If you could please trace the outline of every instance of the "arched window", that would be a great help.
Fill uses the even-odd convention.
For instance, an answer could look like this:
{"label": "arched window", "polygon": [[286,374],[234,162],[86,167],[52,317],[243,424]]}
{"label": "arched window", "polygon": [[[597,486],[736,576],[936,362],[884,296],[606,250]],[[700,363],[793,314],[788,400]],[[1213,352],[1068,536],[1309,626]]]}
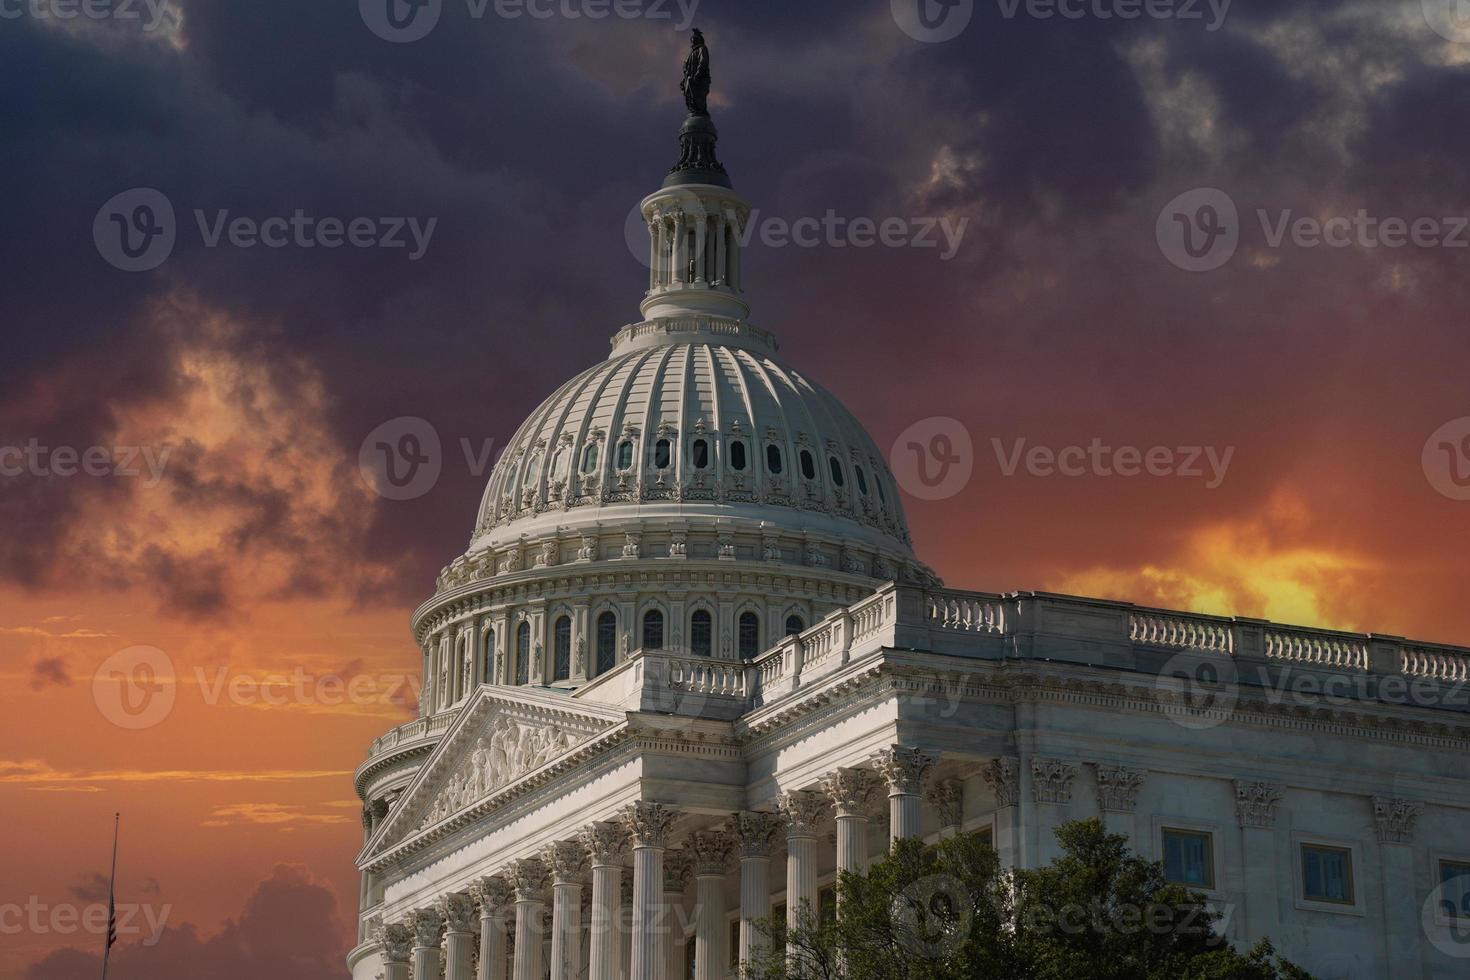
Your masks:
{"label": "arched window", "polygon": [[617,453],[617,469],[621,471],[627,470],[632,467],[634,458],[634,446],[631,440],[625,440],[619,443]]}
{"label": "arched window", "polygon": [[706,469],[709,465],[709,445],[707,441],[703,439],[699,439],[694,441],[691,448],[691,461],[693,466],[697,469]]}
{"label": "arched window", "polygon": [[598,445],[594,443],[586,446],[583,456],[582,471],[585,474],[591,474],[596,470],[599,457]]}
{"label": "arched window", "polygon": [[783,459],[781,450],[778,445],[771,444],[767,446],[766,460],[769,473],[773,475],[780,475],[783,471]]}
{"label": "arched window", "polygon": [[864,469],[859,465],[855,465],[854,470],[855,479],[860,493],[864,496],[869,495],[869,490]]}
{"label": "arched window", "polygon": [[695,611],[691,618],[690,632],[692,653],[697,656],[708,657],[712,655],[712,638],[713,630],[711,612],[701,609]]}
{"label": "arched window", "polygon": [[803,620],[799,615],[792,614],[787,617],[785,624],[785,631],[787,636],[799,634],[806,628]]}
{"label": "arched window", "polygon": [[840,488],[845,485],[845,474],[840,460],[834,455],[829,458],[829,466],[834,486]]}
{"label": "arched window", "polygon": [[616,665],[617,653],[617,624],[616,615],[611,611],[605,611],[599,615],[597,622],[596,651],[596,673],[600,675],[613,669]]}
{"label": "arched window", "polygon": [[556,622],[554,629],[554,666],[553,681],[569,680],[571,672],[571,657],[572,651],[571,628],[571,619],[563,614]]}
{"label": "arched window", "polygon": [[517,629],[516,648],[516,683],[522,685],[529,684],[531,648],[531,630],[529,622],[522,622]]}
{"label": "arched window", "polygon": [[541,461],[541,456],[539,452],[532,455],[526,469],[524,485],[527,489],[535,486],[539,476]]}
{"label": "arched window", "polygon": [[495,683],[494,670],[495,648],[495,635],[493,629],[485,631],[482,647],[482,676],[484,684]]}
{"label": "arched window", "polygon": [[760,640],[759,617],[754,611],[748,611],[741,614],[738,621],[738,644],[739,654],[742,659],[751,659],[760,653]]}
{"label": "arched window", "polygon": [[650,609],[643,616],[643,649],[652,650],[662,649],[664,644],[664,617],[662,611],[655,609]]}
{"label": "arched window", "polygon": [[740,441],[735,441],[730,444],[730,464],[732,469],[736,471],[744,471],[747,466],[747,456],[745,443]]}
{"label": "arched window", "polygon": [[814,458],[808,450],[802,450],[799,457],[802,476],[808,480],[814,480],[816,476]]}
{"label": "arched window", "polygon": [[671,442],[667,439],[661,439],[656,442],[654,456],[654,464],[656,469],[668,469],[671,462]]}

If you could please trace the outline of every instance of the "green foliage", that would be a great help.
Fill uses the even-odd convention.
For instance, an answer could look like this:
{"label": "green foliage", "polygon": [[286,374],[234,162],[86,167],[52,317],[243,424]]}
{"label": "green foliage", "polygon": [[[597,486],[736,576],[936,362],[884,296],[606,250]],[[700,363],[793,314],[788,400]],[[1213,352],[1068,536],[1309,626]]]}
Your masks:
{"label": "green foliage", "polygon": [[842,875],[837,885],[840,913],[834,921],[818,922],[807,908],[789,938],[784,923],[767,922],[762,930],[768,941],[764,957],[746,970],[750,980],[1144,980],[1311,980],[1307,973],[1277,957],[1268,941],[1243,954],[1215,935],[1218,916],[1206,907],[1202,896],[1164,880],[1162,866],[1130,853],[1125,836],[1108,834],[1096,819],[1065,824],[1056,833],[1063,853],[1045,868],[1017,871],[1003,870],[990,846],[971,836],[948,838],[932,846],[903,840],[865,875]]}

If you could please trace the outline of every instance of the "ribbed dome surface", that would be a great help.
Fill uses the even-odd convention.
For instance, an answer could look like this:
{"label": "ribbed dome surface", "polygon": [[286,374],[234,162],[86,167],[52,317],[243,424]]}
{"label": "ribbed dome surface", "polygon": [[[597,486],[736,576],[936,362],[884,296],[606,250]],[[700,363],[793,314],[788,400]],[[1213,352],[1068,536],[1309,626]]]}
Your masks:
{"label": "ribbed dome surface", "polygon": [[698,514],[762,519],[788,529],[809,529],[860,539],[889,553],[912,554],[894,479],[871,438],[834,396],[770,355],[770,339],[747,325],[728,322],[728,343],[710,335],[707,320],[688,343],[669,338],[639,349],[635,335],[625,330],[610,359],[574,377],[544,402],[518,430],[495,468],[482,503],[475,546],[501,546],[546,526],[547,518],[559,513],[561,522],[636,522],[641,515]]}

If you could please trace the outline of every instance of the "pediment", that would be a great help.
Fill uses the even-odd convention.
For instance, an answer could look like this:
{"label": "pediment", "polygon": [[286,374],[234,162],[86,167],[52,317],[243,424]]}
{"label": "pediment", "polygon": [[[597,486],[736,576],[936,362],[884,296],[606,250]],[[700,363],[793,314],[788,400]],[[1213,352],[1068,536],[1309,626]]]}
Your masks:
{"label": "pediment", "polygon": [[432,752],[366,848],[361,863],[367,863],[405,841],[431,831],[452,829],[458,818],[485,808],[520,784],[551,774],[579,753],[580,748],[627,720],[623,710],[593,703],[579,703],[566,695],[520,687],[486,687],[480,689]]}

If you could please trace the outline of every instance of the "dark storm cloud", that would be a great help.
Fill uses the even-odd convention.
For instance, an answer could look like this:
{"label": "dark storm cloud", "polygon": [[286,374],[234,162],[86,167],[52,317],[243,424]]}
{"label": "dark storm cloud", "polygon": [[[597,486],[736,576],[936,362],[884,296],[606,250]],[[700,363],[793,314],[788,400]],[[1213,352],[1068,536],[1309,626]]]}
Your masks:
{"label": "dark storm cloud", "polygon": [[[446,446],[444,477],[427,497],[377,505],[366,528],[333,527],[329,510],[299,514],[290,482],[237,479],[184,454],[171,489],[180,504],[238,508],[225,548],[316,554],[306,543],[323,540],[393,574],[359,593],[412,603],[467,538],[485,476],[465,464],[459,440],[504,442],[521,418],[571,372],[602,355],[606,335],[635,316],[642,272],[623,242],[623,219],[673,159],[681,37],[665,22],[470,19],[465,4],[450,1],[435,33],[417,44],[386,44],[365,28],[353,5],[190,0],[178,42],[13,25],[0,36],[0,132],[20,195],[0,252],[9,280],[7,338],[16,392],[39,380],[66,393],[25,414],[16,438],[39,430],[82,443],[103,438],[119,410],[179,397],[167,367],[190,333],[151,327],[149,304],[180,289],[243,326],[228,342],[247,356],[276,358],[288,380],[298,359],[324,379],[329,427],[349,474],[364,435],[400,414],[429,418]],[[752,249],[750,267],[757,319],[780,333],[788,355],[846,397],[882,438],[924,414],[957,414],[995,430],[1068,435],[1068,416],[1182,431],[1196,441],[1252,442],[1257,470],[1211,507],[1240,512],[1257,505],[1321,431],[1272,427],[1272,418],[1320,404],[1323,394],[1300,379],[1358,375],[1379,356],[1378,318],[1388,316],[1435,346],[1441,302],[1457,292],[1445,253],[1401,257],[1416,269],[1417,292],[1350,301],[1345,290],[1383,274],[1362,256],[1275,253],[1266,273],[1241,258],[1213,278],[1189,277],[1163,262],[1151,237],[1157,209],[1177,192],[1204,184],[1227,187],[1244,208],[1400,201],[1426,171],[1455,189],[1464,181],[1455,109],[1470,98],[1464,69],[1431,54],[1439,38],[1378,6],[1314,3],[1234,4],[1221,31],[1173,21],[1035,20],[980,2],[970,29],[948,44],[918,44],[877,3],[703,3],[696,19],[712,40],[722,155],[740,188],[769,215],[955,214],[972,220],[960,254],[948,264],[921,250]],[[274,215],[436,217],[439,225],[421,261],[389,249],[207,248],[192,212],[263,218]],[[100,202],[133,185],[163,190],[180,218],[175,253],[154,273],[121,273],[100,261],[89,232]],[[6,482],[0,506],[15,532],[0,552],[0,571],[20,581],[44,579],[52,542],[103,487]],[[178,612],[217,616],[229,601],[223,562],[177,556],[159,542],[139,566]],[[875,382],[880,362],[914,376],[967,367],[966,384],[940,385],[922,406]],[[310,563],[286,560],[290,587],[314,595],[330,587]],[[1274,393],[1270,402],[1240,403],[1240,377]],[[1205,378],[1178,365],[1234,363]],[[1176,498],[1153,506],[1186,514],[1198,503]],[[832,345],[834,329],[860,343]]]}
{"label": "dark storm cloud", "polygon": [[73,681],[64,659],[59,657],[44,657],[34,662],[30,684],[33,691],[39,691],[51,686],[68,687],[72,685]]}

